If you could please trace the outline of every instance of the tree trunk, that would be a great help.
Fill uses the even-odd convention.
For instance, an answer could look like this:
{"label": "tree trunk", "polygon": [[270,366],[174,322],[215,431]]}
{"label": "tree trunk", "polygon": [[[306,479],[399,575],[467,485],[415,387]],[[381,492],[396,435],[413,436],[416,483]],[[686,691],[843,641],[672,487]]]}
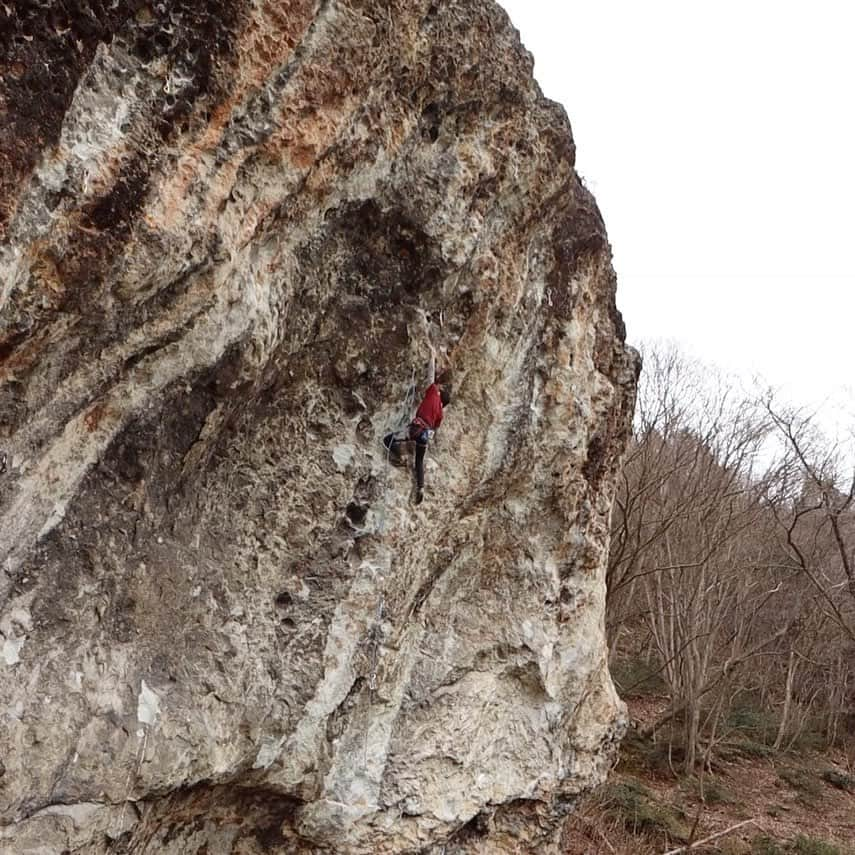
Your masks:
{"label": "tree trunk", "polygon": [[791,706],[792,696],[792,691],[795,669],[795,651],[790,649],[785,691],[785,697],[783,710],[775,742],[773,746],[775,750],[780,750],[786,735]]}

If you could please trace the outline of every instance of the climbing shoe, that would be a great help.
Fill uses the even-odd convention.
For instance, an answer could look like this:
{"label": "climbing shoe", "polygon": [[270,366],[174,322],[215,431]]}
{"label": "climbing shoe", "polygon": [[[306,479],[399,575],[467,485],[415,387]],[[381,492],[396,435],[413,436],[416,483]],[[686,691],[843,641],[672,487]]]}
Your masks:
{"label": "climbing shoe", "polygon": [[400,451],[396,448],[392,447],[388,449],[387,457],[389,462],[394,466],[403,467],[405,464],[401,456]]}
{"label": "climbing shoe", "polygon": [[422,503],[424,497],[424,493],[422,489],[418,489],[415,496],[414,503],[417,505]]}

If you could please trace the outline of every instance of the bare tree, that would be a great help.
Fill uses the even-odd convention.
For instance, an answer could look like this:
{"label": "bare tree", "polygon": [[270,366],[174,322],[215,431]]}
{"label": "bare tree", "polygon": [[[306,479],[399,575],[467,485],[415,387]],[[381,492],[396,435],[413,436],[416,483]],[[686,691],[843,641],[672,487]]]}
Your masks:
{"label": "bare tree", "polygon": [[801,572],[811,583],[828,615],[851,640],[855,643],[855,465],[850,464],[849,471],[845,471],[845,458],[839,445],[824,443],[810,416],[776,407],[768,397],[764,405],[783,443],[785,464],[769,498],[769,506],[775,514],[781,533],[784,559],[793,570]]}
{"label": "bare tree", "polygon": [[[668,723],[672,739],[677,725],[687,773],[703,760],[709,765],[714,747],[728,734],[728,714],[749,695],[779,718],[767,737],[779,748],[788,746],[821,711],[829,739],[836,738],[852,695],[851,646],[855,609],[855,517],[855,474],[840,488],[839,455],[806,444],[801,424],[759,396],[735,393],[733,385],[672,349],[646,351],[632,442],[626,460],[612,521],[612,547],[608,576],[607,623],[612,657],[625,656],[632,645],[643,651],[663,680],[670,699],[669,709],[645,730],[651,736]],[[785,438],[785,454],[774,454],[771,437]]]}

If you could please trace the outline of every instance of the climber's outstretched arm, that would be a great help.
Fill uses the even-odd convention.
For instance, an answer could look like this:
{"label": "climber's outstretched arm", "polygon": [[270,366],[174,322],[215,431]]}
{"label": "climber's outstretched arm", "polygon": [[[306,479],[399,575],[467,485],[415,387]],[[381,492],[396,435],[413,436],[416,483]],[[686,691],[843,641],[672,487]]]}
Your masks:
{"label": "climber's outstretched arm", "polygon": [[429,343],[430,353],[427,376],[424,388],[426,389],[435,382],[436,374],[436,354],[432,344]]}

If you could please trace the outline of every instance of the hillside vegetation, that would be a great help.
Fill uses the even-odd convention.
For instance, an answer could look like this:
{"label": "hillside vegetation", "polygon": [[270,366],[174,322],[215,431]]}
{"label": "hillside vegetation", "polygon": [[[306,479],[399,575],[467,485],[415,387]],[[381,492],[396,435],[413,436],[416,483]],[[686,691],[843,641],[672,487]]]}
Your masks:
{"label": "hillside vegetation", "polygon": [[619,691],[629,703],[631,726],[615,776],[586,806],[572,828],[577,835],[593,822],[586,849],[568,839],[568,851],[664,852],[685,846],[744,821],[738,829],[692,851],[774,855],[778,853],[849,853],[855,840],[855,518],[855,474],[844,448],[825,441],[809,415],[781,405],[772,394],[737,393],[732,384],[669,349],[646,353],[636,419],[613,516],[607,612],[611,669]]}

